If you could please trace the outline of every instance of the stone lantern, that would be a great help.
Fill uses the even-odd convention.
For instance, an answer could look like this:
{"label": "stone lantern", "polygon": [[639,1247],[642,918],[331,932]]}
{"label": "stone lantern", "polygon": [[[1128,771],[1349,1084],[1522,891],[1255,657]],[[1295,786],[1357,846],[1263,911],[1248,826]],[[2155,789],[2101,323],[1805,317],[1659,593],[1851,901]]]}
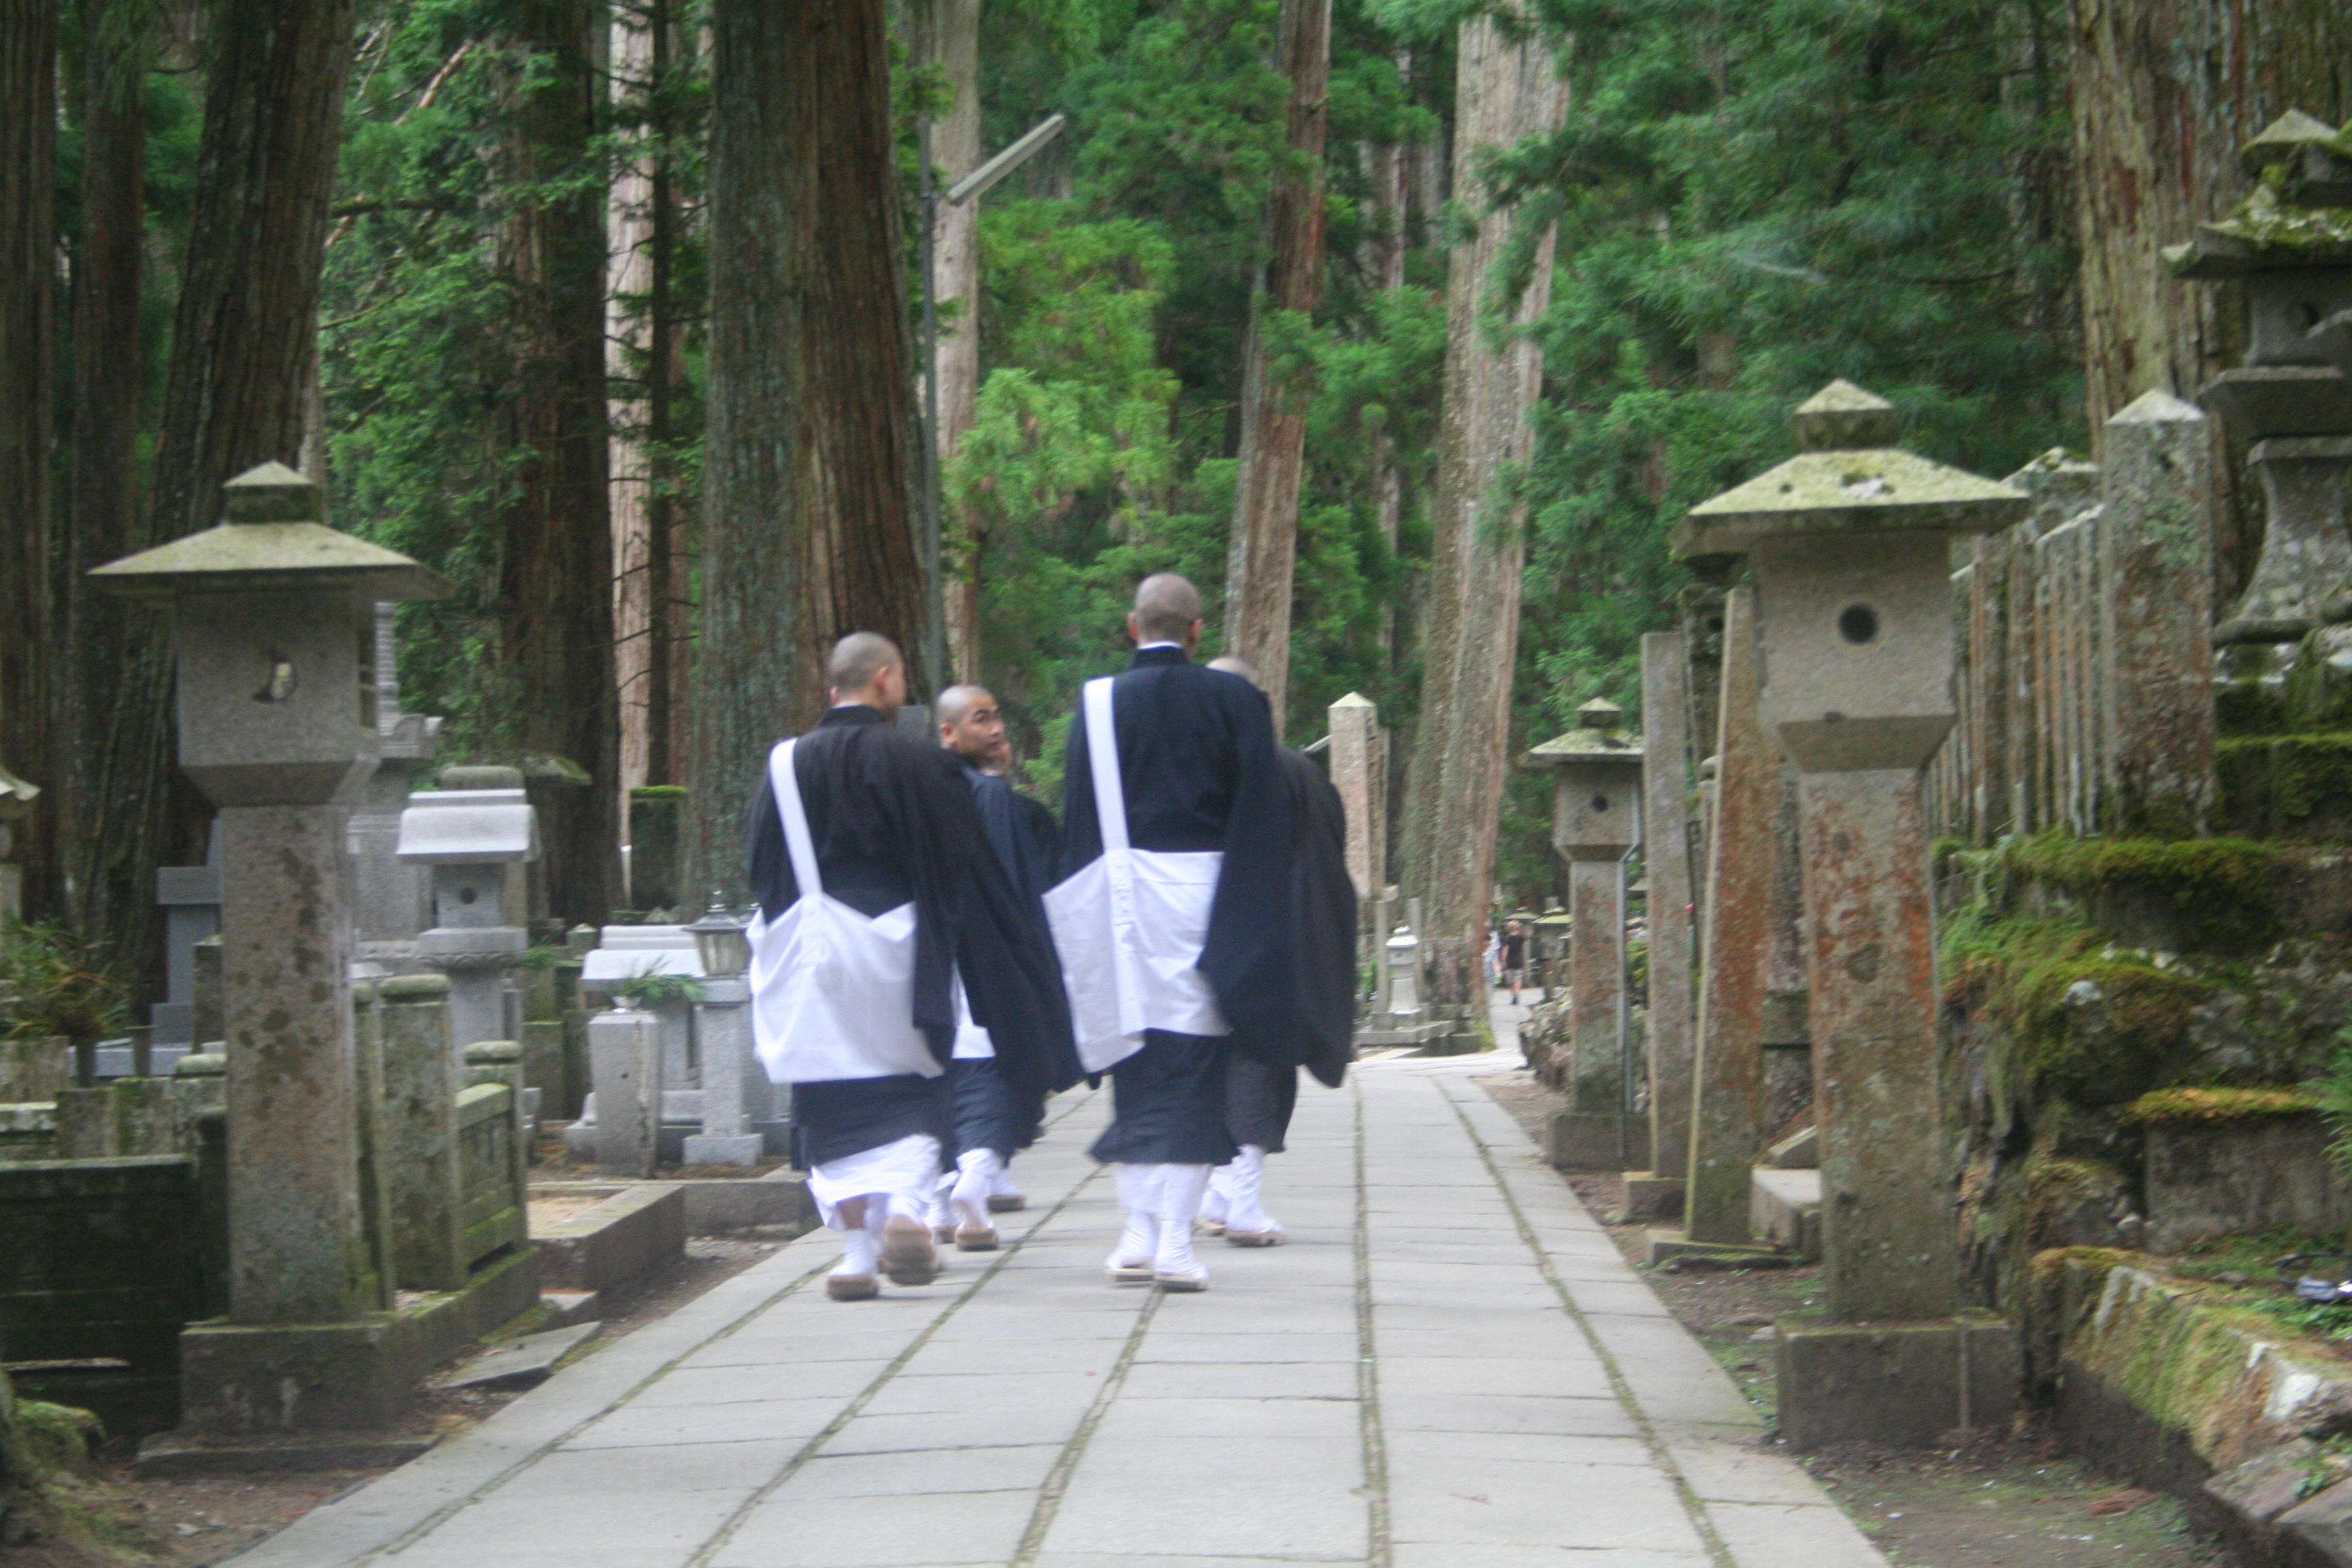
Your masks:
{"label": "stone lantern", "polygon": [[1760,720],[1800,771],[1802,882],[1823,1198],[1825,1321],[1786,1319],[1780,1333],[1782,1425],[1799,1449],[1842,1438],[1925,1442],[1954,1425],[2004,1422],[2016,1396],[2014,1341],[1999,1323],[1959,1316],[1954,1182],[1939,1063],[1937,976],[1922,772],[1955,721],[1956,629],[1948,579],[1951,540],[2013,525],[2031,505],[2025,492],[1894,448],[1898,416],[1885,401],[1839,381],[1796,410],[1798,457],[1693,509],[1674,537],[1678,556],[1744,555],[1753,578],[1761,666]]}
{"label": "stone lantern", "polygon": [[1553,773],[1553,848],[1568,865],[1570,884],[1570,1108],[1553,1121],[1554,1160],[1577,1168],[1626,1168],[1634,1151],[1628,1145],[1630,1068],[1625,1059],[1627,1045],[1624,956],[1625,894],[1624,861],[1640,841],[1643,740],[1622,730],[1622,710],[1597,699],[1579,708],[1580,728],[1530,749],[1521,764]]}
{"label": "stone lantern", "polygon": [[2274,679],[2283,672],[2282,645],[2294,645],[2326,621],[2352,618],[2352,606],[2339,602],[2352,579],[2352,533],[2346,526],[2346,476],[2352,458],[2352,162],[2337,151],[2337,132],[2306,114],[2290,111],[2247,144],[2242,156],[2256,187],[2226,219],[2201,226],[2193,239],[2164,252],[2174,275],[2208,283],[2237,282],[2243,291],[2246,348],[2243,366],[2223,371],[2199,392],[2199,400],[2242,440],[2265,493],[2266,526],[2262,552],[2246,587],[2212,635],[2232,672]]}
{"label": "stone lantern", "polygon": [[509,1017],[502,977],[527,951],[528,935],[510,906],[511,868],[534,861],[541,851],[535,811],[527,800],[520,772],[509,768],[447,769],[442,782],[472,785],[412,794],[400,817],[397,858],[428,870],[432,926],[416,938],[415,960],[449,975],[453,1042],[461,1060],[467,1047],[483,1041],[515,1039],[520,1021]]}
{"label": "stone lantern", "polygon": [[[184,1335],[183,1363],[194,1399],[199,1376],[211,1376],[208,1397],[285,1413],[289,1426],[314,1384],[351,1370],[315,1342],[315,1326],[353,1320],[370,1304],[360,1214],[346,830],[352,804],[377,763],[377,739],[362,671],[375,602],[443,596],[449,584],[413,560],[320,524],[319,489],[290,468],[270,462],[228,481],[222,524],[95,570],[99,588],[169,606],[175,612],[176,709],[180,766],[217,807],[224,889],[222,982],[227,1057],[228,1341],[206,1347]],[[243,1333],[247,1325],[299,1325],[312,1340]]]}
{"label": "stone lantern", "polygon": [[34,799],[41,793],[40,787],[26,782],[0,764],[0,923],[22,918],[21,868],[11,863],[14,851],[14,825],[29,815]]}
{"label": "stone lantern", "polygon": [[701,1131],[685,1137],[681,1162],[688,1165],[757,1165],[764,1152],[764,1134],[753,1130],[753,1121],[766,1120],[772,1089],[754,1046],[747,974],[750,959],[747,921],[730,913],[715,889],[709,910],[689,927],[704,975],[696,1008],[695,1029],[700,1050],[702,1093]]}

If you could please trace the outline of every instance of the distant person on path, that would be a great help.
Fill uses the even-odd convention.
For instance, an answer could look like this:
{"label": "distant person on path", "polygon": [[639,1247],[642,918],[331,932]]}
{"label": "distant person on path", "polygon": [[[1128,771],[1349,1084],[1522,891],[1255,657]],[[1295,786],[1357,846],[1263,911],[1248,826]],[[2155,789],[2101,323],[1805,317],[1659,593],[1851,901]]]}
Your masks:
{"label": "distant person on path", "polygon": [[1087,682],[1066,755],[1064,879],[1045,900],[1068,983],[1082,1064],[1112,1076],[1114,1120],[1090,1151],[1098,1161],[1116,1163],[1126,1226],[1106,1266],[1111,1280],[1189,1292],[1205,1288],[1208,1276],[1192,1250],[1192,1226],[1212,1172],[1237,1152],[1223,1119],[1229,1035],[1284,1067],[1296,1066],[1296,984],[1291,963],[1291,814],[1266,700],[1248,681],[1191,662],[1203,625],[1198,591],[1181,576],[1160,574],[1140,584],[1127,628],[1138,649],[1126,673]]}
{"label": "distant person on path", "polygon": [[[1294,879],[1288,915],[1293,932],[1295,976],[1298,988],[1292,1047],[1305,1068],[1328,1088],[1339,1088],[1352,1057],[1357,984],[1356,942],[1359,901],[1346,865],[1346,816],[1341,796],[1312,759],[1296,748],[1281,747],[1278,753],[1292,815]],[[1227,1131],[1239,1147],[1235,1159],[1213,1171],[1200,1215],[1207,1229],[1235,1247],[1272,1247],[1285,1241],[1284,1227],[1263,1205],[1263,1184],[1265,1156],[1284,1152],[1298,1089],[1297,1067],[1272,1065],[1286,1051],[1258,1054],[1237,1044],[1228,1058],[1224,1110]],[[1256,686],[1256,673],[1247,661],[1228,655],[1211,661],[1209,668],[1234,673]]]}
{"label": "distant person on path", "polygon": [[[948,1072],[954,1119],[953,1171],[942,1176],[931,1218],[936,1240],[951,1240],[963,1250],[989,1250],[999,1245],[991,1213],[1018,1210],[1026,1199],[1010,1181],[1006,1167],[1016,1152],[1033,1143],[1043,1120],[1043,1089],[1016,1090],[998,1068],[992,1033],[972,1020],[959,991],[958,1029]],[[1041,944],[1051,947],[1041,900],[1055,871],[1060,830],[1047,806],[1013,790],[1003,775],[1012,761],[1002,712],[992,693],[979,685],[960,684],[940,692],[935,711],[941,745],[960,759],[985,832],[985,845],[1004,871],[1024,915],[1033,921]]]}
{"label": "distant person on path", "polygon": [[1515,919],[1507,921],[1500,934],[1497,957],[1502,982],[1509,986],[1513,1005],[1518,1005],[1524,982],[1527,958],[1528,934],[1522,922]]}
{"label": "distant person on path", "polygon": [[856,632],[837,642],[827,663],[832,706],[814,731],[776,745],[747,820],[750,884],[760,909],[750,931],[755,1038],[772,1080],[793,1086],[793,1152],[824,1224],[845,1234],[845,1255],[826,1286],[835,1300],[868,1300],[878,1293],[877,1272],[904,1286],[929,1283],[940,1268],[926,1210],[953,1128],[946,1068],[956,1036],[955,974],[965,975],[971,1016],[996,1032],[998,1069],[1023,1092],[1044,1092],[1075,1081],[1065,996],[1049,951],[992,855],[973,852],[985,830],[956,757],[894,724],[907,695],[903,655],[887,637]]}

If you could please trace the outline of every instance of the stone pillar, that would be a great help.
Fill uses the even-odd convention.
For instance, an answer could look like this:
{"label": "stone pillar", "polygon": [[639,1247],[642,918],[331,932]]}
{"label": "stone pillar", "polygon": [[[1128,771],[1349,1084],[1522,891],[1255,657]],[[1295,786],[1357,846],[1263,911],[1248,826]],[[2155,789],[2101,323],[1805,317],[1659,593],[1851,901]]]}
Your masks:
{"label": "stone pillar", "polygon": [[2109,419],[2105,426],[2102,599],[2112,694],[2105,706],[2108,787],[2103,826],[2111,833],[2193,836],[2203,831],[2213,805],[2216,727],[2210,642],[2211,572],[2209,501],[2213,490],[2211,430],[2200,411],[2165,392],[2150,391]]}
{"label": "stone pillar", "polygon": [[363,1293],[366,1310],[382,1311],[394,1306],[397,1286],[393,1253],[389,1175],[382,1121],[384,1111],[382,1002],[374,983],[353,985],[354,1063],[359,1154],[358,1202],[367,1278]]}
{"label": "stone pillar", "polygon": [[1772,886],[1763,1013],[1759,1038],[1763,1055],[1760,1131],[1767,1137],[1782,1122],[1804,1109],[1812,1098],[1811,1068],[1801,864],[1800,778],[1793,765],[1784,756],[1780,761],[1772,837]]}
{"label": "stone pillar", "polygon": [[1329,776],[1343,803],[1347,828],[1346,860],[1360,901],[1370,902],[1385,883],[1384,866],[1378,854],[1378,826],[1373,815],[1373,773],[1376,763],[1378,717],[1374,703],[1352,690],[1328,707]]}
{"label": "stone pillar", "polygon": [[[218,936],[221,927],[221,880],[219,837],[216,831],[211,835],[205,866],[175,867],[157,868],[157,903],[164,910],[165,1000],[152,1006],[151,1018],[158,1041],[168,1045],[192,1045],[198,1042],[194,1031],[194,1007],[195,948],[200,942]],[[217,1033],[204,1039],[218,1039]]]}
{"label": "stone pillar", "polygon": [[354,1050],[349,968],[353,944],[343,895],[348,809],[339,805],[226,806],[218,813],[224,856],[224,982],[228,1069],[231,1319],[239,1323],[327,1322],[345,1319],[360,1310]]}
{"label": "stone pillar", "polygon": [[[1569,1085],[1571,1106],[1582,1115],[1622,1123],[1626,1110],[1624,1060],[1626,1010],[1624,985],[1624,868],[1622,859],[1570,858],[1569,868],[1571,923],[1570,1026],[1571,1063]],[[1622,1126],[1616,1129],[1611,1163],[1622,1170],[1626,1152]]]}
{"label": "stone pillar", "polygon": [[1780,795],[1780,763],[1758,720],[1759,668],[1752,589],[1732,590],[1726,602],[1717,770],[1705,897],[1697,1043],[1684,1232],[1654,1233],[1654,1248],[1685,1240],[1709,1245],[1748,1244],[1750,1174],[1761,1142],[1761,1054],[1773,865],[1773,829]]}
{"label": "stone pillar", "polygon": [[748,981],[713,976],[703,981],[703,995],[695,1007],[696,1029],[701,1047],[703,1113],[701,1132],[685,1138],[682,1163],[690,1165],[713,1164],[752,1166],[758,1164],[764,1152],[764,1136],[752,1129],[754,1120],[767,1120],[752,1100],[768,1081],[753,1044]]}
{"label": "stone pillar", "polygon": [[[1687,663],[1683,633],[1652,633],[1643,637],[1644,861],[1649,887],[1649,1056],[1652,1178],[1660,1183],[1681,1183],[1685,1177],[1689,1150],[1696,1014],[1692,968],[1692,880],[1687,830],[1689,792]],[[1680,1210],[1680,1186],[1671,1194],[1658,1192],[1659,1209]]]}
{"label": "stone pillar", "polygon": [[193,1045],[200,1051],[223,1043],[226,1034],[223,981],[223,939],[217,935],[196,942],[191,949],[191,976],[190,1023]]}
{"label": "stone pillar", "polygon": [[452,1290],[465,1284],[460,1163],[456,1131],[456,1103],[460,1083],[459,1058],[452,1038],[449,980],[436,973],[389,978],[377,984],[382,1013],[383,1110],[378,1121],[383,1140],[395,1278],[402,1289]]}
{"label": "stone pillar", "polygon": [[595,1145],[600,1173],[607,1175],[648,1180],[656,1172],[662,1086],[662,1046],[659,1022],[648,1013],[617,1009],[593,1016],[588,1025],[596,1115]]}

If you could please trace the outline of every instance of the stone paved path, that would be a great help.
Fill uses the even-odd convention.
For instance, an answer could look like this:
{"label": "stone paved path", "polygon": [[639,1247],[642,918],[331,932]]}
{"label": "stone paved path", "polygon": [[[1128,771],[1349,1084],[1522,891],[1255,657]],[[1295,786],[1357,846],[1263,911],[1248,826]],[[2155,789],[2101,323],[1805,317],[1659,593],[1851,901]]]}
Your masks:
{"label": "stone paved path", "polygon": [[1204,1247],[1213,1289],[1185,1298],[1108,1287],[1097,1270],[1117,1228],[1111,1182],[1083,1157],[1108,1096],[1064,1096],[1048,1136],[1015,1167],[1033,1205],[1005,1225],[1005,1250],[955,1258],[940,1283],[866,1304],[828,1303],[820,1287],[836,1248],[817,1233],[571,1368],[461,1437],[309,1517],[234,1561],[241,1568],[1260,1568],[1304,1563],[1423,1568],[1884,1568],[1884,1561],[1796,1465],[1755,1446],[1757,1418],[1710,1358],[1666,1313],[1510,1119],[1471,1080],[1516,1058],[1366,1063],[1339,1093],[1304,1088],[1290,1152],[1271,1163],[1268,1197],[1295,1242],[1265,1252]]}

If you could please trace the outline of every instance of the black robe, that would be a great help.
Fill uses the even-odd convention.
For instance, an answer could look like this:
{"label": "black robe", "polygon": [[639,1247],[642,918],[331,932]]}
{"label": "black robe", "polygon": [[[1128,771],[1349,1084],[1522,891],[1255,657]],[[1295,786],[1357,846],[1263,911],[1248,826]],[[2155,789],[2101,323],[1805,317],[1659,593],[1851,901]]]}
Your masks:
{"label": "black robe", "polygon": [[1302,1063],[1326,1087],[1338,1088],[1353,1056],[1353,1033],[1360,982],[1358,965],[1358,898],[1346,862],[1345,803],[1321,769],[1302,752],[1285,747],[1280,756],[1293,809],[1297,858],[1292,893],[1298,1024]]}
{"label": "black robe", "polygon": [[[871,918],[911,900],[918,910],[912,1020],[942,1066],[950,1058],[956,1024],[950,978],[960,965],[973,1018],[1001,1038],[1000,1069],[1016,1087],[1043,1093],[1066,1088],[1080,1076],[1055,951],[992,854],[976,852],[986,839],[981,817],[955,755],[896,728],[870,706],[848,705],[831,710],[794,752],[795,771],[825,892]],[[769,919],[776,918],[800,896],[768,772],[765,766],[746,823],[751,892]]]}
{"label": "black robe", "polygon": [[[1224,858],[1199,963],[1238,1046],[1280,1066],[1303,1060],[1294,1021],[1297,1004],[1289,917],[1294,855],[1289,792],[1284,781],[1269,710],[1263,694],[1240,676],[1192,665],[1179,647],[1139,649],[1129,669],[1115,678],[1112,710],[1131,846],[1139,849],[1181,852],[1222,851]],[[1083,712],[1072,727],[1066,756],[1062,871],[1066,878],[1102,854]]]}
{"label": "black robe", "polygon": [[[1053,941],[1041,898],[1054,878],[1059,827],[1045,805],[1015,792],[1004,779],[964,763],[964,769],[992,851],[1007,874],[1014,894],[1049,951]],[[1045,1090],[1014,1089],[992,1058],[958,1058],[950,1064],[954,1133],[950,1155],[987,1147],[1005,1160],[1034,1142],[1042,1124]],[[991,1037],[1001,1056],[1005,1047]]]}

